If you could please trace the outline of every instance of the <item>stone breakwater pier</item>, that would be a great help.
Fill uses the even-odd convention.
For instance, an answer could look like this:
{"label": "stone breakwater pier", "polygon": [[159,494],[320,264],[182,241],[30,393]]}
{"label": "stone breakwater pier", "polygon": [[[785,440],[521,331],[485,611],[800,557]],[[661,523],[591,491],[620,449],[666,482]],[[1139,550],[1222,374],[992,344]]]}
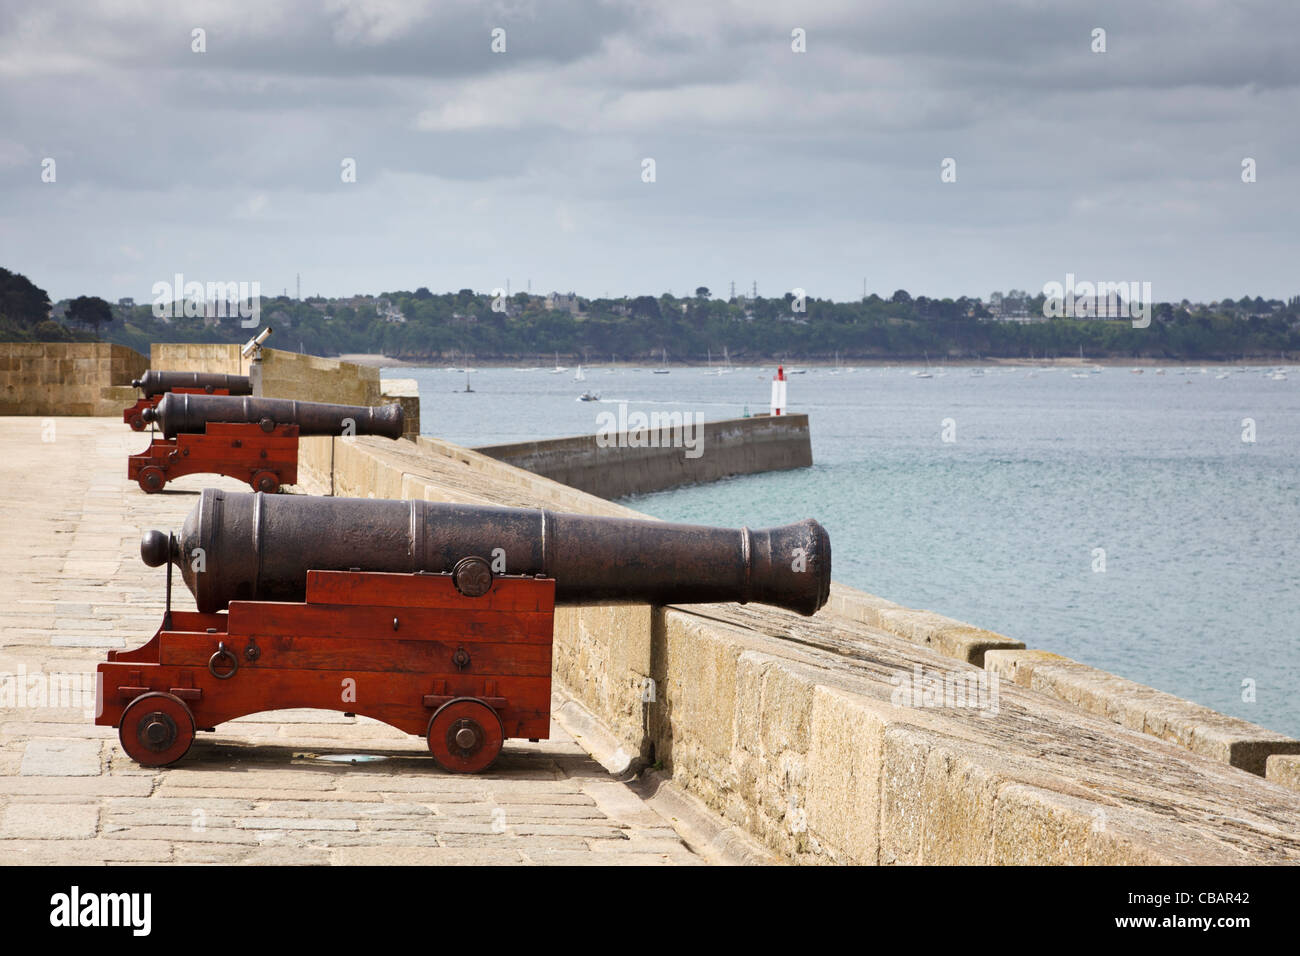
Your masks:
{"label": "stone breakwater pier", "polygon": [[[0,696],[0,862],[73,863],[129,861],[471,863],[1291,863],[1300,861],[1300,743],[969,625],[835,585],[828,606],[813,619],[752,606],[564,608],[556,612],[553,739],[508,742],[497,765],[479,777],[446,775],[431,764],[424,742],[372,721],[313,711],[262,713],[201,734],[187,758],[169,770],[145,770],[124,757],[110,728],[93,727],[84,700],[61,699],[41,674],[86,679],[107,649],[139,646],[156,630],[163,610],[163,575],[138,558],[140,531],[178,526],[203,486],[240,488],[233,480],[189,475],[148,497],[125,477],[125,457],[146,440],[116,419],[57,415],[0,418],[0,471],[5,487],[0,571],[7,583],[0,670],[15,692]],[[310,438],[302,441],[298,492],[540,507],[634,517],[631,509],[427,435],[409,440]],[[308,400],[349,401],[382,388],[339,362],[278,354],[266,364]],[[187,358],[213,372],[232,370],[204,345]],[[153,355],[153,367],[183,368],[177,355]],[[186,589],[172,595],[178,610],[194,607]]]}

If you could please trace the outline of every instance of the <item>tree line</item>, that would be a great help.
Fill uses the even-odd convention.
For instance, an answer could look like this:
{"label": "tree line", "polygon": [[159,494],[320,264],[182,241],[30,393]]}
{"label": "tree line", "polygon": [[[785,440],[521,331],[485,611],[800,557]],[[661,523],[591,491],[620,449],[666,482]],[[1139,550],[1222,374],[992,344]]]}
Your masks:
{"label": "tree line", "polygon": [[[1058,319],[1035,321],[1001,321],[988,310],[1015,302],[1021,315],[1042,316],[1043,297],[1015,291],[991,296],[988,304],[978,298],[936,299],[899,290],[886,299],[874,294],[852,302],[793,297],[719,298],[701,285],[693,295],[551,300],[522,292],[509,297],[469,290],[433,294],[428,288],[338,299],[267,297],[260,300],[259,324],[275,327],[274,347],[317,354],[376,353],[397,359],[429,363],[506,361],[542,365],[557,352],[565,362],[654,361],[666,354],[668,361],[702,362],[710,354],[720,362],[725,351],[738,364],[787,359],[860,361],[921,359],[1036,358],[1083,355],[1088,358],[1142,358],[1211,361],[1300,355],[1300,299],[1227,298],[1208,304],[1157,302],[1147,328],[1135,328],[1129,320]],[[254,332],[233,318],[155,318],[151,304],[124,305],[86,296],[51,304],[46,293],[22,275],[0,268],[0,339],[38,341],[105,340],[148,353],[151,342],[243,342]]]}

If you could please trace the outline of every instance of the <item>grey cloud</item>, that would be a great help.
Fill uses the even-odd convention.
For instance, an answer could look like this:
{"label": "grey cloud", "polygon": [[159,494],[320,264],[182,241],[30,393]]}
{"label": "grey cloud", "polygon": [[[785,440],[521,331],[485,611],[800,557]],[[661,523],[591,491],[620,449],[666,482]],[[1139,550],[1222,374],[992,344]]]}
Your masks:
{"label": "grey cloud", "polygon": [[[269,2],[249,8],[163,4],[146,7],[16,0],[0,10],[0,264],[27,272],[56,294],[145,295],[144,282],[177,269],[255,271],[268,277],[319,276],[311,290],[334,294],[422,284],[461,287],[527,273],[546,285],[592,292],[694,287],[758,277],[761,290],[796,280],[815,294],[855,295],[866,272],[889,291],[902,285],[939,296],[1035,285],[1065,262],[1081,270],[1115,264],[1152,274],[1180,297],[1240,290],[1294,295],[1280,263],[1295,258],[1297,239],[1281,227],[1299,213],[1296,38],[1300,9],[1258,2],[936,3],[850,4],[559,2],[496,5]],[[1238,163],[1248,154],[1260,160],[1260,182],[1241,184]],[[189,53],[190,27],[208,28],[208,54]],[[58,158],[59,184],[39,183],[41,157]],[[508,53],[490,54],[488,30],[507,28]],[[1088,52],[1092,27],[1107,28],[1109,53]],[[808,53],[790,53],[791,27],[808,29]],[[939,183],[939,161],[957,158],[958,183]],[[339,182],[341,158],[358,160],[359,183]],[[656,184],[639,181],[645,156],[659,163]]]}

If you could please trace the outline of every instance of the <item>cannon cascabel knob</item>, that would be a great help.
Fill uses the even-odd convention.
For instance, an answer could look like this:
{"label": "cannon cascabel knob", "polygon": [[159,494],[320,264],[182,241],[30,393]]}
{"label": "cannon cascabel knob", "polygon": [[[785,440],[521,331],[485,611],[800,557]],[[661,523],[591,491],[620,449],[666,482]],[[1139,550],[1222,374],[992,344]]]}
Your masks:
{"label": "cannon cascabel knob", "polygon": [[165,532],[157,530],[151,530],[143,533],[141,538],[140,549],[142,560],[148,567],[161,567],[172,558],[171,535]]}

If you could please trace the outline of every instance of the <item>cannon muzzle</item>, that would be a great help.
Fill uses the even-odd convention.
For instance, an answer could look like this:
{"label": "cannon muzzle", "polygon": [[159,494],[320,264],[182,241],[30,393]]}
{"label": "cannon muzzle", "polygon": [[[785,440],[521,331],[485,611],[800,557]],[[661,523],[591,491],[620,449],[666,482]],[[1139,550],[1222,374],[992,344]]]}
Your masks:
{"label": "cannon muzzle", "polygon": [[148,370],[141,377],[132,381],[132,386],[141,389],[145,397],[171,392],[178,388],[190,388],[203,389],[210,392],[215,389],[224,389],[232,396],[252,395],[250,377],[220,373]]}
{"label": "cannon muzzle", "polygon": [[151,567],[175,561],[201,612],[217,612],[233,600],[303,601],[308,570],[354,570],[384,572],[453,572],[465,558],[482,559],[497,574],[542,575],[556,579],[556,603],[572,605],[644,603],[681,604],[730,601],[764,603],[811,616],[827,602],[831,577],[831,554],[828,533],[813,519],[768,529],[731,529],[528,509],[417,501],[252,494],[205,489],[173,546],[166,532],[147,532],[142,540],[142,557]]}
{"label": "cannon muzzle", "polygon": [[148,422],[157,422],[166,438],[172,438],[181,433],[203,433],[208,423],[258,423],[268,431],[276,425],[298,425],[300,435],[376,435],[397,439],[403,435],[404,419],[402,406],[396,403],[379,406],[354,406],[265,398],[167,393],[155,408],[143,410],[143,419]]}

